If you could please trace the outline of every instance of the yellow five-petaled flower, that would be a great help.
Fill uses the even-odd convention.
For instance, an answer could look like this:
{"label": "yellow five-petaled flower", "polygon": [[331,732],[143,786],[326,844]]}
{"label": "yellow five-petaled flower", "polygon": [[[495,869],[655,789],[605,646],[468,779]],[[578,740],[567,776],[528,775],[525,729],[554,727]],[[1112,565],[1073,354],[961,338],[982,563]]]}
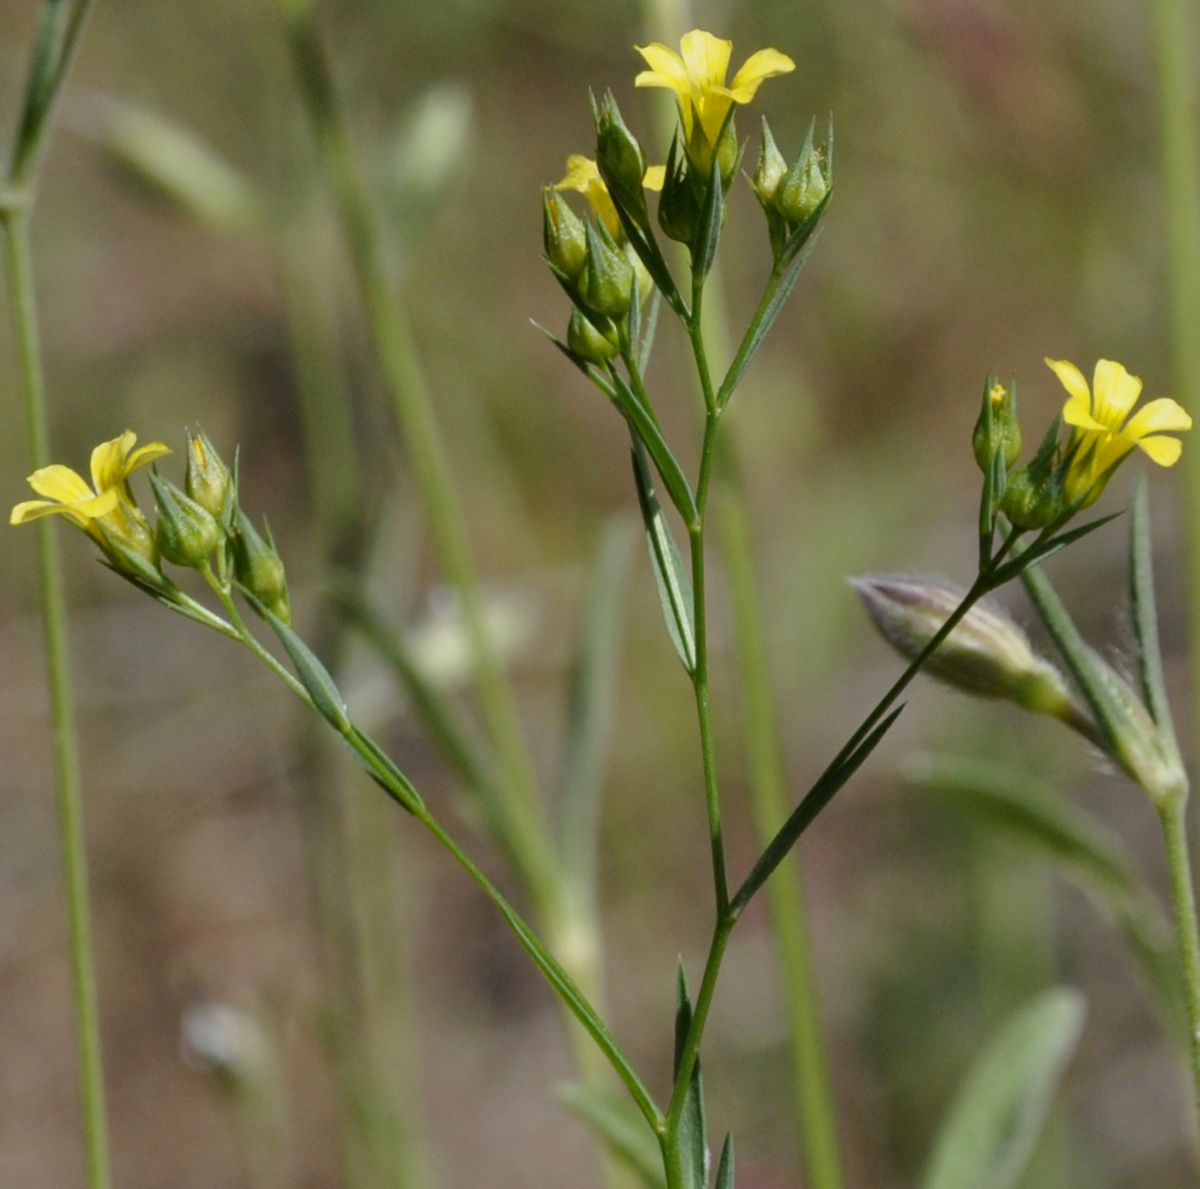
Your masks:
{"label": "yellow five-petaled flower", "polygon": [[698,28],[683,35],[679,53],[659,43],[636,48],[650,68],[638,74],[635,80],[637,87],[667,87],[676,93],[686,144],[693,144],[693,131],[698,124],[709,146],[715,147],[731,105],[751,103],[758,88],[765,79],[792,71],[796,66],[790,57],[774,49],[763,49],[752,54],[738,70],[728,87],[725,82],[733,43]]}
{"label": "yellow five-petaled flower", "polygon": [[1164,434],[1191,429],[1192,417],[1173,399],[1166,397],[1155,399],[1130,416],[1143,388],[1141,379],[1130,374],[1121,363],[1102,359],[1096,363],[1091,389],[1079,369],[1069,361],[1045,359],[1070,394],[1063,410],[1063,420],[1074,429],[1072,440],[1075,449],[1065,483],[1067,498],[1072,502],[1083,500],[1083,507],[1097,500],[1112,469],[1137,446],[1159,465],[1172,467],[1181,455],[1182,445],[1179,439]]}
{"label": "yellow five-petaled flower", "polygon": [[[567,159],[565,176],[553,187],[558,190],[573,190],[584,194],[595,215],[600,218],[614,239],[620,240],[624,233],[614,204],[595,161],[580,154],[571,154]],[[647,190],[660,191],[663,187],[665,169],[662,165],[647,167],[642,184]]]}
{"label": "yellow five-petaled flower", "polygon": [[10,524],[16,525],[48,515],[62,515],[104,544],[104,527],[125,540],[140,535],[141,517],[128,487],[128,478],[134,470],[171,452],[163,443],[154,442],[135,449],[137,435],[127,429],[122,435],[93,448],[90,462],[92,487],[75,470],[57,463],[38,470],[27,479],[36,494],[47,498],[19,503],[12,510]]}

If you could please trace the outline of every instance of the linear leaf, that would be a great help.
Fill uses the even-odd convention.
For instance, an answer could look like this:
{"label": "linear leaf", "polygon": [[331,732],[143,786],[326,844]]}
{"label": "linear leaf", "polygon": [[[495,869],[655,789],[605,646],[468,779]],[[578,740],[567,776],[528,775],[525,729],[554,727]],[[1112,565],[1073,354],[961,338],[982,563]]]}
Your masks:
{"label": "linear leaf", "polygon": [[715,1189],[735,1189],[735,1162],[734,1143],[732,1134],[727,1134],[722,1150],[717,1173]]}
{"label": "linear leaf", "polygon": [[1085,1003],[1080,993],[1063,987],[1044,992],[1014,1015],[981,1052],[942,1124],[922,1185],[924,1189],[1012,1189],[1024,1170],[1049,1111],[1055,1089],[1077,1045],[1085,1013]]}
{"label": "linear leaf", "polygon": [[665,1189],[666,1183],[659,1146],[652,1131],[642,1116],[628,1099],[606,1091],[576,1084],[571,1084],[561,1088],[556,1095],[564,1106],[588,1125],[614,1155],[621,1159],[647,1189]]}
{"label": "linear leaf", "polygon": [[723,406],[729,399],[784,307],[817,240],[815,233],[782,274],[762,314],[748,329],[734,359],[721,384],[717,399],[718,408]]}
{"label": "linear leaf", "polygon": [[740,912],[789,852],[804,832],[857,770],[878,744],[905,708],[905,704],[901,704],[884,717],[856,748],[840,762],[832,763],[813,785],[765,849],[731,902],[731,908]]}
{"label": "linear leaf", "polygon": [[682,662],[689,673],[694,670],[696,658],[691,586],[669,527],[664,518],[655,493],[652,477],[641,442],[634,438],[632,453],[633,468],[640,509],[647,537],[653,569],[668,631]]}
{"label": "linear leaf", "polygon": [[1163,733],[1173,741],[1174,731],[1170,707],[1167,696],[1158,626],[1152,556],[1148,492],[1144,477],[1139,477],[1135,486],[1130,535],[1130,573],[1132,617],[1137,647],[1138,669],[1142,696],[1152,717]]}
{"label": "linear leaf", "polygon": [[1045,560],[1062,549],[1122,515],[1118,512],[1095,520],[1066,533],[1034,543],[1025,551],[1011,561],[999,567],[989,580],[989,589],[995,589],[1009,580],[1022,574],[1032,566]]}
{"label": "linear leaf", "polygon": [[[707,1144],[705,1111],[703,1097],[703,1083],[700,1058],[696,1056],[679,1120],[677,1138],[684,1189],[706,1189],[709,1155]],[[692,1022],[692,1008],[682,961],[677,973],[677,999],[675,1025],[674,1076],[678,1077],[685,1045]]]}
{"label": "linear leaf", "polygon": [[660,292],[655,289],[645,316],[640,344],[637,349],[637,364],[639,373],[644,375],[648,367],[656,335],[659,316],[662,304],[662,298]]}
{"label": "linear leaf", "polygon": [[42,126],[53,98],[63,52],[69,0],[44,0],[38,22],[21,109],[13,144],[9,170],[10,178],[18,175],[42,133]]}
{"label": "linear leaf", "polygon": [[688,480],[648,409],[615,369],[611,369],[609,374],[617,393],[616,402],[651,457],[672,502],[687,524],[694,523],[698,515],[694,497]]}

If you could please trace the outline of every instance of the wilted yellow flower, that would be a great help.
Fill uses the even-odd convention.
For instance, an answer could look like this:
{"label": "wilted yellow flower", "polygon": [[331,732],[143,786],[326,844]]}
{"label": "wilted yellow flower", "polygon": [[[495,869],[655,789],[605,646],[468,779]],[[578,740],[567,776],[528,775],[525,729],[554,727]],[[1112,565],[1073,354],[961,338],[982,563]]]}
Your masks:
{"label": "wilted yellow flower", "polygon": [[634,84],[640,87],[665,87],[676,93],[686,144],[692,144],[693,128],[698,123],[709,145],[715,147],[731,105],[751,103],[758,88],[765,79],[792,71],[796,66],[791,58],[774,49],[763,49],[752,54],[738,70],[728,87],[725,80],[733,44],[697,28],[683,35],[679,53],[659,43],[635,47],[650,68],[638,74]]}
{"label": "wilted yellow flower", "polygon": [[60,514],[104,544],[104,528],[131,544],[143,535],[144,523],[128,488],[128,478],[133,471],[171,452],[163,443],[155,442],[134,450],[137,435],[127,429],[121,436],[94,447],[90,462],[92,487],[72,468],[58,464],[39,469],[27,479],[36,493],[47,498],[19,503],[11,511],[10,524],[17,525],[49,515]]}
{"label": "wilted yellow flower", "polygon": [[1101,359],[1096,364],[1091,389],[1079,369],[1069,361],[1045,359],[1070,394],[1063,410],[1063,420],[1074,428],[1072,442],[1076,447],[1065,482],[1066,497],[1072,502],[1082,499],[1084,507],[1097,500],[1113,467],[1137,446],[1160,466],[1173,466],[1180,456],[1182,445],[1178,438],[1163,436],[1165,432],[1190,430],[1192,417],[1174,400],[1166,397],[1151,401],[1130,417],[1142,389],[1142,379],[1130,374],[1121,363]]}
{"label": "wilted yellow flower", "polygon": [[[557,190],[574,190],[584,194],[597,217],[601,219],[614,239],[620,239],[623,233],[619,217],[608,190],[595,161],[580,154],[572,154],[567,159],[565,176],[553,186]],[[652,166],[647,168],[643,178],[643,186],[648,190],[659,191],[663,188],[665,171],[664,166]]]}

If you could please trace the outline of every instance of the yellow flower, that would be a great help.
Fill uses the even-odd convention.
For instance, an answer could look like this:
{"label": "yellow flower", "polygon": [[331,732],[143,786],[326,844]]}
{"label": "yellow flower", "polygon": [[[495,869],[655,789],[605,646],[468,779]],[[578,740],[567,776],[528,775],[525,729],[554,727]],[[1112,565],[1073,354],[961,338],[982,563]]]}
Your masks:
{"label": "yellow flower", "polygon": [[145,524],[129,490],[128,479],[133,470],[171,452],[164,444],[157,442],[135,449],[136,435],[127,429],[121,436],[94,447],[90,462],[92,487],[72,468],[56,464],[38,470],[27,479],[35,492],[47,498],[16,504],[10,516],[10,524],[16,525],[48,515],[60,514],[104,544],[104,528],[132,545],[141,535]]}
{"label": "yellow flower", "polygon": [[1142,380],[1130,374],[1120,363],[1102,359],[1096,363],[1091,389],[1079,369],[1069,361],[1045,359],[1070,394],[1063,410],[1063,420],[1074,428],[1072,443],[1075,448],[1065,484],[1067,498],[1073,502],[1082,499],[1084,507],[1097,500],[1112,469],[1137,446],[1160,466],[1173,466],[1180,456],[1182,445],[1178,438],[1163,436],[1164,431],[1180,432],[1192,428],[1192,417],[1173,399],[1164,397],[1151,401],[1130,417],[1142,389]]}
{"label": "yellow flower", "polygon": [[635,85],[641,87],[663,87],[675,91],[682,120],[685,144],[692,144],[693,130],[698,123],[709,145],[715,147],[727,115],[733,103],[744,104],[750,103],[764,79],[793,71],[796,66],[791,58],[774,49],[763,49],[752,54],[738,70],[729,86],[724,85],[733,43],[695,28],[681,38],[681,54],[659,43],[635,47],[651,68],[636,75]]}
{"label": "yellow flower", "polygon": [[[573,154],[567,157],[565,176],[553,186],[557,190],[574,190],[584,194],[597,217],[602,220],[614,239],[619,240],[623,235],[620,219],[595,161],[579,154]],[[647,169],[643,178],[643,187],[658,192],[663,188],[665,171],[664,166],[652,166]]]}

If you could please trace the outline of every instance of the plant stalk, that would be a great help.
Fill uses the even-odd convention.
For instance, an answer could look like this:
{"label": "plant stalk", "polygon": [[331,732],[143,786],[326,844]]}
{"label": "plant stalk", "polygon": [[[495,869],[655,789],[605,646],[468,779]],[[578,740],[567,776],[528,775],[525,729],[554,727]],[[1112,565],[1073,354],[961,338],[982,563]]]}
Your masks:
{"label": "plant stalk", "polygon": [[[88,882],[84,812],[70,666],[65,597],[58,538],[49,518],[37,525],[41,595],[54,753],[56,808],[69,937],[72,996],[75,1019],[87,1183],[89,1189],[106,1189],[111,1184],[97,991]],[[17,346],[30,461],[36,470],[51,463],[45,393],[31,252],[28,210],[20,210],[0,217],[4,243],[5,269]]]}
{"label": "plant stalk", "polygon": [[1194,887],[1190,861],[1186,814],[1187,794],[1168,799],[1159,805],[1159,813],[1165,842],[1173,902],[1181,971],[1185,989],[1185,998],[1188,1016],[1188,1045],[1193,1083],[1194,1109],[1200,1121],[1200,931],[1198,927]]}

